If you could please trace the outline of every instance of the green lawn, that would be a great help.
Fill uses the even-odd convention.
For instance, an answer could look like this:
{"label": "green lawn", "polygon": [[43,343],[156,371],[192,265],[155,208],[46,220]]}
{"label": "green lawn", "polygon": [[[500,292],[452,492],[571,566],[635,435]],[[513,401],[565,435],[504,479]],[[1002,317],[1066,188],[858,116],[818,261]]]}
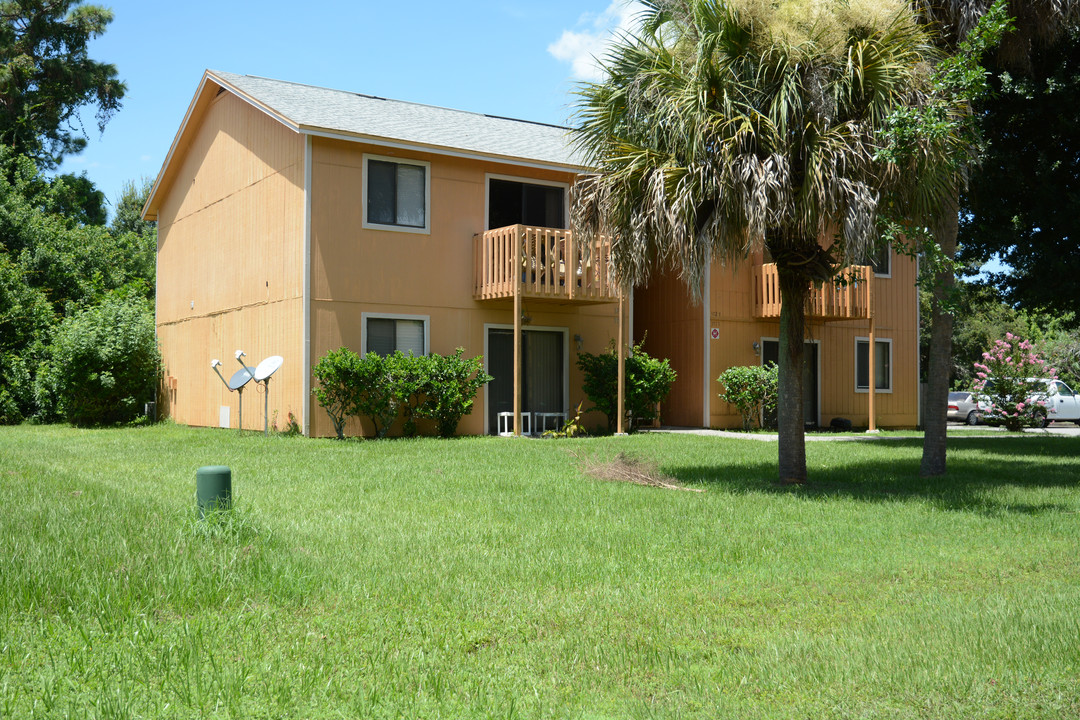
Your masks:
{"label": "green lawn", "polygon": [[[60,427],[0,427],[0,717],[197,718],[1076,718],[1080,712],[1080,440],[1054,437],[951,438],[948,479],[918,480],[920,440],[807,444],[811,488],[774,487],[776,444],[747,440],[651,434],[627,438],[533,441],[486,438],[341,442],[162,426],[144,429],[87,431]],[[662,470],[703,494],[592,480],[579,471],[583,458],[609,458],[620,451],[658,463]],[[232,467],[236,507],[226,521],[196,522],[193,497],[195,468],[213,463]]]}

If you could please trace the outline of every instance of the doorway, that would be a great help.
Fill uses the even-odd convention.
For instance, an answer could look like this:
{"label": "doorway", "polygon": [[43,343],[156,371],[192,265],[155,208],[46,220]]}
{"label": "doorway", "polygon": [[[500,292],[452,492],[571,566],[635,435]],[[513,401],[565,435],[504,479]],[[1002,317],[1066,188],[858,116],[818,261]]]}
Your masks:
{"label": "doorway", "polygon": [[[804,345],[803,368],[803,412],[805,426],[819,426],[819,372],[818,343],[814,341],[807,341]],[[771,363],[778,364],[779,354],[779,339],[763,339],[761,343],[761,362],[763,366]],[[763,424],[775,428],[777,421],[776,412],[765,415]]]}
{"label": "doorway", "polygon": [[[565,365],[566,331],[559,329],[548,330],[528,329],[522,331],[521,392],[521,413],[546,412],[565,412],[567,391]],[[514,355],[513,329],[508,328],[487,328],[487,372],[495,378],[487,384],[487,429],[489,434],[498,434],[498,412],[513,412],[513,377]]]}

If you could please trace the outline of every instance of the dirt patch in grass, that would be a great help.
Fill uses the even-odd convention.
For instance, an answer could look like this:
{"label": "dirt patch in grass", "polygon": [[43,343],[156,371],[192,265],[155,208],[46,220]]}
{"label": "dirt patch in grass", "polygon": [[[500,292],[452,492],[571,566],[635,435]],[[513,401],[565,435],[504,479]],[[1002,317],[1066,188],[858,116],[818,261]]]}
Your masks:
{"label": "dirt patch in grass", "polygon": [[600,480],[612,482],[623,482],[645,486],[673,490],[680,490],[701,493],[702,489],[684,487],[673,478],[661,472],[655,463],[621,453],[612,458],[581,457],[573,453],[581,462],[583,471],[587,476]]}

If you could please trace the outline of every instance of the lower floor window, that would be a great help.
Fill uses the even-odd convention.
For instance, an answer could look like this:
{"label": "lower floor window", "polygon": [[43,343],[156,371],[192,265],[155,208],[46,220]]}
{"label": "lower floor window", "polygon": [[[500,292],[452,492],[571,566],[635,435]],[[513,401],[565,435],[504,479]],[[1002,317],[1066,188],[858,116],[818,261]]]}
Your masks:
{"label": "lower floor window", "polygon": [[[891,340],[875,340],[875,387],[877,391],[891,391]],[[869,391],[869,339],[856,339],[856,391]]]}
{"label": "lower floor window", "polygon": [[427,318],[413,318],[368,316],[364,318],[366,339],[365,351],[383,356],[390,355],[397,351],[407,354],[411,352],[415,357],[427,354],[426,331]]}

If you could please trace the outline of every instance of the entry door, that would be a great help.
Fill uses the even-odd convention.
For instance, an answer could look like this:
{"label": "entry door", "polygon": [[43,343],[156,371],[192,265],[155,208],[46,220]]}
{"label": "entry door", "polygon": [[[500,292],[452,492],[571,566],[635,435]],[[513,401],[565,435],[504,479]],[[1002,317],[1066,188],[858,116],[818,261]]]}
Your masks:
{"label": "entry door", "polygon": [[[804,423],[809,426],[816,426],[818,422],[819,409],[818,386],[818,343],[806,342],[804,346],[803,377],[803,403]],[[779,355],[779,342],[775,340],[764,340],[762,344],[762,364],[778,363]],[[773,413],[765,418],[766,425],[776,426],[776,417]]]}
{"label": "entry door", "polygon": [[[559,331],[524,330],[522,340],[521,382],[522,386],[522,412],[565,412],[564,401],[564,334]],[[488,372],[495,378],[487,384],[488,410],[488,430],[492,435],[498,432],[498,412],[513,412],[513,329],[488,329]]]}

